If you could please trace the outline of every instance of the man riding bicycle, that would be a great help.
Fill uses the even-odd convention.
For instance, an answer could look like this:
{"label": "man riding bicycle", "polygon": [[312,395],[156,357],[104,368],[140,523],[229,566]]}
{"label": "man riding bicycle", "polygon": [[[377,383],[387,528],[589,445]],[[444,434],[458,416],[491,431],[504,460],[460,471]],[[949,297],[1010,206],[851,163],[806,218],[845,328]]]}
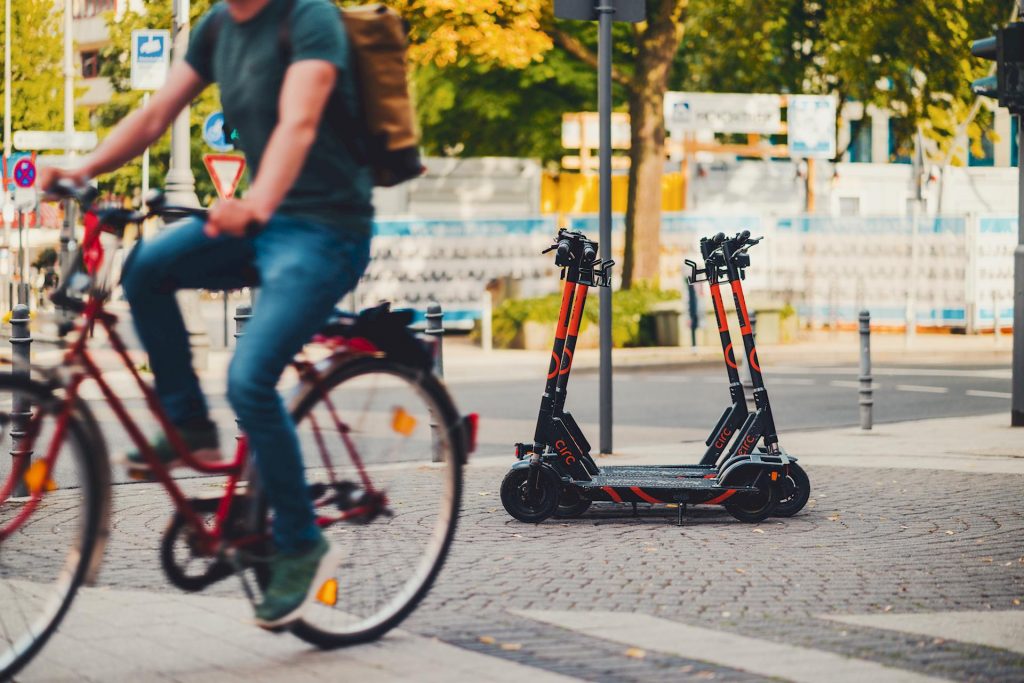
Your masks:
{"label": "man riding bicycle", "polygon": [[[192,365],[188,336],[174,293],[181,288],[228,289],[259,283],[261,293],[229,367],[227,396],[252,447],[273,513],[273,538],[276,552],[270,562],[271,580],[256,611],[257,624],[275,629],[298,620],[319,586],[341,563],[340,553],[319,531],[307,489],[296,430],[275,387],[284,369],[327,317],[338,300],[353,288],[368,264],[372,216],[370,171],[354,161],[341,131],[327,124],[322,115],[334,91],[349,104],[355,96],[348,42],[336,8],[327,0],[227,0],[214,6],[195,28],[185,60],[174,65],[163,88],[155,93],[148,105],[126,117],[79,167],[67,170],[43,169],[39,180],[46,189],[62,178],[80,183],[114,170],[137,156],[160,137],[181,110],[213,82],[219,84],[224,114],[235,130],[254,178],[246,197],[216,203],[206,221],[187,219],[138,246],[126,262],[122,281],[140,339],[147,350],[162,405],[197,459],[219,459],[218,435]],[[162,435],[152,443],[159,457],[169,465],[178,464],[171,446]],[[287,22],[291,49],[286,64],[279,49],[280,23]],[[140,453],[127,455],[134,472],[148,470]]]}

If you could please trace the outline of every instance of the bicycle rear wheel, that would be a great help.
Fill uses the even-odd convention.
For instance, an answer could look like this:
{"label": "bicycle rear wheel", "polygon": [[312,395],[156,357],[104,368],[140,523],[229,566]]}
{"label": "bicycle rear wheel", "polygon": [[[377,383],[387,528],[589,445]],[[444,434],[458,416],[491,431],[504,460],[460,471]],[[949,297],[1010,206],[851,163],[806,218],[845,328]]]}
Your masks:
{"label": "bicycle rear wheel", "polygon": [[[98,543],[105,537],[105,516],[110,502],[106,453],[93,421],[79,411],[69,412],[61,425],[65,404],[40,384],[0,375],[0,680],[9,680],[42,648],[65,614],[80,584],[85,580]],[[31,456],[12,457],[12,451],[33,451]],[[48,454],[55,459],[52,473],[45,464]]]}
{"label": "bicycle rear wheel", "polygon": [[466,446],[459,415],[445,389],[432,374],[379,358],[365,358],[343,363],[328,373],[318,388],[308,389],[293,411],[318,512],[322,518],[349,517],[324,527],[324,534],[343,550],[345,558],[334,579],[322,587],[316,603],[292,630],[297,636],[320,647],[329,648],[374,640],[396,626],[412,612],[434,582],[451,545],[459,510]]}

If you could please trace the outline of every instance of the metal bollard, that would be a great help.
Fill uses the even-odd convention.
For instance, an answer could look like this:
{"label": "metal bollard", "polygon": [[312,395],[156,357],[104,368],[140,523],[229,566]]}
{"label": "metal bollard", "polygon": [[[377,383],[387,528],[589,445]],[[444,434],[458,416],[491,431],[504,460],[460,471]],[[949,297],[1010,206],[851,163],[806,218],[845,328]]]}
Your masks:
{"label": "metal bollard", "polygon": [[[443,319],[443,311],[440,303],[434,302],[428,305],[426,316],[426,324],[425,333],[437,338],[437,346],[435,364],[435,372],[439,378],[443,378],[443,338],[444,334]],[[439,444],[438,428],[437,424],[431,424],[432,440],[433,447],[432,452],[432,462],[438,462],[443,461]]]}
{"label": "metal bollard", "polygon": [[873,391],[872,387],[873,379],[871,372],[870,337],[870,314],[868,310],[860,311],[859,318],[860,348],[860,376],[859,401],[861,430],[871,430],[873,425]]}
{"label": "metal bollard", "polygon": [[443,316],[443,310],[439,303],[435,302],[428,305],[426,316],[426,324],[425,333],[437,338],[437,352],[435,366],[435,371],[438,376],[443,378],[444,374],[443,363],[443,339],[444,335]]}
{"label": "metal bollard", "polygon": [[[26,428],[31,415],[31,407],[24,396],[18,396],[12,406],[12,427],[11,431],[12,445],[11,456],[14,462],[14,468],[18,473],[16,477],[16,484],[13,494],[16,498],[29,496],[24,477],[30,465],[32,454],[32,450],[22,451],[21,442],[26,433]],[[19,304],[13,308],[11,317],[12,375],[28,378],[30,374],[32,336],[29,328],[30,310],[27,305]]]}
{"label": "metal bollard", "polygon": [[234,337],[236,341],[243,335],[244,328],[252,316],[252,307],[249,305],[238,305],[235,309],[234,322],[235,320],[235,330]]}
{"label": "metal bollard", "polygon": [[[237,346],[237,340],[243,335],[245,327],[252,316],[252,307],[249,305],[236,305],[234,318],[235,324],[235,331],[233,335]],[[236,436],[236,440],[240,440],[243,437],[240,423],[236,417],[235,421],[240,433]]]}

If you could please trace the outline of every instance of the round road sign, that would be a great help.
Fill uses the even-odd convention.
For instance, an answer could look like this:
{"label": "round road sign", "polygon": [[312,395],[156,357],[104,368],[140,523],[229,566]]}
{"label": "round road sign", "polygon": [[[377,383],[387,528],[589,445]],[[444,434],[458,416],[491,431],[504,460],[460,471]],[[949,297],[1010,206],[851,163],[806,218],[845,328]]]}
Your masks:
{"label": "round road sign", "polygon": [[13,171],[13,177],[17,186],[21,188],[29,188],[33,186],[36,179],[36,168],[33,162],[27,158],[21,158],[15,165]]}

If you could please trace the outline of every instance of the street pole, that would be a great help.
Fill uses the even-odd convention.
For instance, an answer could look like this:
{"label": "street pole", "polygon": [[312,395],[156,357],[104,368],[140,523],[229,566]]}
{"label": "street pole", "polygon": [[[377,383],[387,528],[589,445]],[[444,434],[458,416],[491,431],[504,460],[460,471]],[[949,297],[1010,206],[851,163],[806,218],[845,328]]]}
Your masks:
{"label": "street pole", "polygon": [[1014,294],[1013,362],[1012,381],[1011,425],[1017,427],[1024,427],[1024,159],[1020,159],[1020,152],[1024,150],[1024,114],[1018,114],[1018,159],[1019,191],[1018,242],[1014,254],[1015,267]]}
{"label": "street pole", "polygon": [[11,107],[11,82],[12,78],[11,51],[11,0],[5,0],[5,19],[4,72],[4,158],[9,158],[12,152],[12,130]]}
{"label": "street pole", "polygon": [[[612,191],[611,174],[612,44],[612,26],[615,9],[610,0],[598,0],[597,10],[599,22],[598,59],[599,157],[599,240],[606,255],[611,253],[612,242],[611,229],[612,213],[611,195]],[[612,335],[612,287],[599,287],[600,349],[599,391],[600,454],[610,454],[613,448]]]}
{"label": "street pole", "polygon": [[[174,121],[171,130],[171,147],[170,164],[166,179],[167,204],[194,207],[199,207],[199,201],[195,191],[195,180],[191,170],[190,153],[190,106],[185,106]],[[173,37],[173,62],[178,62],[184,59],[188,47],[190,27],[189,20],[190,0],[174,0]]]}
{"label": "street pole", "polygon": [[[146,202],[150,187],[150,148],[147,146],[143,153],[141,164],[141,208],[144,213],[147,208]],[[142,105],[144,109],[149,103],[150,94],[148,90],[143,94],[142,101]],[[225,346],[227,346],[227,338],[225,333]],[[225,303],[225,312],[226,310],[227,303]]]}
{"label": "street pole", "polygon": [[[11,0],[5,0],[4,83],[4,153],[5,167],[12,154],[12,70],[11,47]],[[7,263],[10,264],[11,246],[11,224],[5,215],[3,219],[4,247],[7,253]],[[11,280],[10,265],[4,274],[2,286],[5,293],[9,293]],[[8,193],[6,179],[6,173],[0,173],[3,178],[3,186],[0,191],[4,196],[4,203],[11,202],[12,198]],[[7,294],[7,303],[11,304],[11,297]]]}

